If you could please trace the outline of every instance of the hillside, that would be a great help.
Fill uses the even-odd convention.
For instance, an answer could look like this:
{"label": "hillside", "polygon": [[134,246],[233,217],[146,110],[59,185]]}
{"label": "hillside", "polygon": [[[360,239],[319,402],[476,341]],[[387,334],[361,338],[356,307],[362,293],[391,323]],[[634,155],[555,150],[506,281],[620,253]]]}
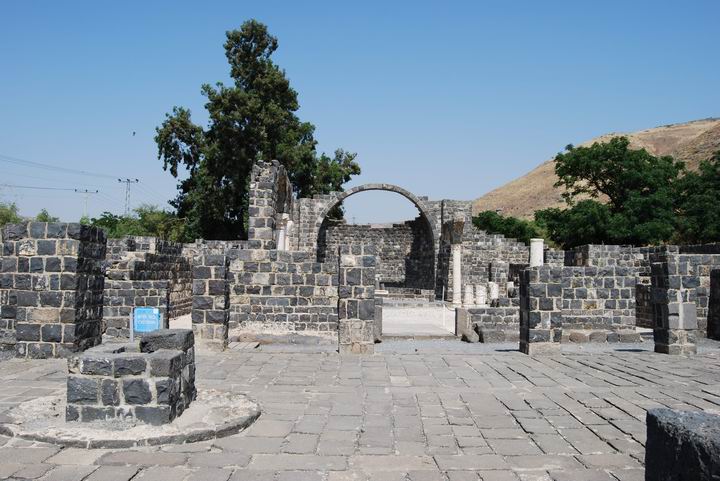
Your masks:
{"label": "hillside", "polygon": [[[644,148],[654,155],[670,155],[679,160],[685,161],[690,169],[696,169],[700,161],[707,159],[716,151],[720,150],[720,118],[713,118],[663,126],[631,133],[611,133],[590,140],[580,145],[590,145],[595,142],[602,142],[616,136],[626,136],[630,139],[632,148]],[[473,208],[475,213],[486,210],[502,209],[502,214],[526,218],[531,218],[535,210],[551,207],[561,207],[565,205],[561,197],[561,190],[553,186],[557,179],[554,173],[554,161],[549,159],[527,174],[512,181],[482,196],[474,201]]]}

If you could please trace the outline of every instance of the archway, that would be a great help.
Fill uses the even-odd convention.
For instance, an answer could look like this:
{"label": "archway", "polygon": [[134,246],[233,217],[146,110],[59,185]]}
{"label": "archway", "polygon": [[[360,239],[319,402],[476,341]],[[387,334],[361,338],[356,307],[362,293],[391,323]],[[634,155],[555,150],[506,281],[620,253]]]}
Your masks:
{"label": "archway", "polygon": [[[399,296],[410,296],[417,295],[434,297],[435,273],[437,246],[436,227],[424,201],[407,190],[393,184],[365,184],[333,195],[324,206],[315,222],[316,242],[316,254],[319,262],[334,261],[338,246],[356,243],[373,243],[378,251],[377,281],[383,291],[387,290]],[[398,194],[411,202],[419,212],[417,218],[402,223],[388,224],[349,224],[343,221],[334,221],[328,218],[328,214],[350,196],[366,191],[384,191]]]}

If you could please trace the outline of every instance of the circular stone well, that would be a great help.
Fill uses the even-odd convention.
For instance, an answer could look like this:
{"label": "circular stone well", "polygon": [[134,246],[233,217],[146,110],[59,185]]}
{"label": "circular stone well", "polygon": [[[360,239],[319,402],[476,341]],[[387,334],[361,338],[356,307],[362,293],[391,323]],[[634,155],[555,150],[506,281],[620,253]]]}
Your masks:
{"label": "circular stone well", "polygon": [[86,422],[65,422],[65,399],[60,396],[41,397],[22,403],[5,414],[7,420],[0,424],[0,434],[65,446],[88,448],[124,448],[168,444],[181,444],[223,437],[235,434],[250,426],[260,415],[260,407],[244,395],[214,390],[198,389],[196,400],[175,420],[165,425],[153,426],[133,420],[114,420]]}

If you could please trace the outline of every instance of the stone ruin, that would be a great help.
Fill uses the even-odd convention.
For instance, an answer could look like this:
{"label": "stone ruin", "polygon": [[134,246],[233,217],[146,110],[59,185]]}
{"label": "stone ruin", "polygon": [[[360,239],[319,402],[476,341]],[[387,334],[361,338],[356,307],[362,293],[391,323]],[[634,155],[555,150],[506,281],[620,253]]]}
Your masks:
{"label": "stone ruin", "polygon": [[[4,228],[0,281],[0,345],[26,358],[67,357],[100,344],[103,335],[109,342],[127,339],[132,308],[140,306],[158,307],[165,320],[190,314],[196,344],[201,348],[224,349],[232,337],[250,338],[271,334],[308,333],[334,340],[342,352],[371,353],[375,342],[381,340],[383,308],[398,298],[451,305],[456,311],[456,334],[471,342],[518,342],[524,352],[553,352],[566,342],[639,342],[638,328],[653,328],[657,353],[694,354],[698,336],[720,337],[720,245],[639,247],[586,245],[566,251],[547,248],[539,238],[528,245],[474,228],[471,201],[431,200],[390,184],[368,184],[313,198],[296,198],[284,168],[276,161],[256,163],[251,174],[248,240],[205,241],[183,244],[143,237],[106,240],[101,230],[75,224],[33,222]],[[327,218],[349,196],[372,190],[392,191],[407,198],[420,211],[417,219],[398,225],[350,225]]]}
{"label": "stone ruin", "polygon": [[194,339],[192,331],[184,329],[163,329],[142,335],[139,341],[131,343],[108,343],[71,356],[68,361],[66,420],[87,422],[117,419],[123,420],[134,419],[148,424],[157,425],[168,423],[180,416],[196,397]]}

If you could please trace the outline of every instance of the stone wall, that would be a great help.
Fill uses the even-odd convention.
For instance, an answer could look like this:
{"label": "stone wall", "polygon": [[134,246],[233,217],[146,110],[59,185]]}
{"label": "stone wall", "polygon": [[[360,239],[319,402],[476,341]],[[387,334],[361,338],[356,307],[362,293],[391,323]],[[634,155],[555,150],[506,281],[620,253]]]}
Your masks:
{"label": "stone wall", "polygon": [[434,250],[432,234],[425,218],[419,217],[414,220],[400,224],[382,225],[356,225],[326,221],[320,231],[317,255],[318,262],[337,262],[338,247],[342,246],[371,244],[376,246],[378,263],[376,270],[379,282],[387,286],[405,287],[420,289],[434,289]]}
{"label": "stone wall", "polygon": [[289,252],[273,250],[244,250],[237,252],[229,267],[230,305],[230,325],[251,332],[317,331],[322,332],[335,332],[337,328],[337,264],[317,263],[313,252]]}
{"label": "stone wall", "polygon": [[6,329],[6,339],[9,335],[10,325],[14,327],[16,343],[15,348],[18,356],[35,358],[64,357],[75,351],[80,351],[101,343],[103,280],[101,264],[106,252],[106,240],[103,230],[79,224],[30,222],[5,226],[2,233],[3,255],[0,285],[3,289],[4,304],[2,308],[3,325]]}
{"label": "stone wall", "polygon": [[634,270],[630,267],[615,265],[609,265],[605,267],[565,267],[561,268],[562,276],[562,299],[563,327],[568,330],[579,329],[613,330],[623,327],[633,327],[635,323],[635,289],[637,281]]}
{"label": "stone wall", "polygon": [[108,242],[108,255],[105,264],[105,285],[103,314],[106,334],[113,337],[129,337],[129,324],[134,307],[159,307],[166,328],[169,319],[189,314],[191,310],[192,300],[192,263],[183,253],[183,245],[165,241],[151,237],[126,237],[121,239],[113,239]]}
{"label": "stone wall", "polygon": [[489,343],[498,342],[517,342],[519,339],[519,299],[515,298],[515,305],[503,307],[475,307],[467,308],[468,320],[472,328],[478,335],[479,342]]}

